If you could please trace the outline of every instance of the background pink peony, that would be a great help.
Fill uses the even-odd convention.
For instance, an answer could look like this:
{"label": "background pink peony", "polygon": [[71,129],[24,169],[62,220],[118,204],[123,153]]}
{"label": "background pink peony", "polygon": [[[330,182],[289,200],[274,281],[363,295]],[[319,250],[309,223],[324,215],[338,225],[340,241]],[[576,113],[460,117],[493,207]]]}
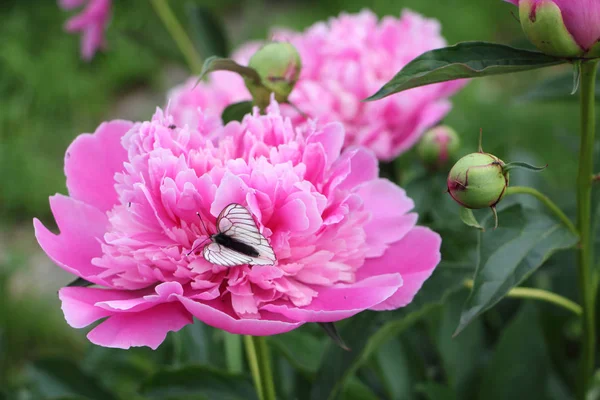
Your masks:
{"label": "background pink peony", "polygon": [[[366,103],[361,101],[374,93],[410,61],[424,52],[445,46],[446,42],[440,34],[440,24],[435,20],[425,18],[411,11],[404,11],[400,18],[386,17],[379,21],[376,15],[369,11],[365,10],[357,14],[342,14],[325,22],[316,23],[301,33],[283,30],[275,31],[273,37],[277,40],[288,41],[296,46],[301,55],[303,66],[300,78],[289,100],[311,118],[323,123],[333,121],[342,121],[346,130],[345,146],[362,145],[370,148],[380,160],[390,160],[411,148],[427,129],[435,125],[449,112],[451,105],[447,98],[463,86],[465,81],[454,81],[414,89],[374,102]],[[209,83],[193,91],[193,96],[189,91],[191,82],[195,82],[195,78],[170,93],[171,111],[178,121],[189,124],[189,119],[178,116],[189,114],[187,109],[199,107],[210,108],[215,115],[219,115],[227,104],[219,100],[228,96],[238,100],[251,98],[243,84],[242,79],[230,73],[215,73],[216,87]],[[233,57],[244,65],[257,46],[255,42],[241,48]],[[289,106],[282,106],[283,112],[294,119],[294,123],[299,124],[307,121]],[[220,91],[217,103],[207,104],[205,100],[213,90]],[[222,85],[221,80],[227,80],[229,85]]]}
{"label": "background pink peony", "polygon": [[[61,234],[51,233],[38,219],[34,221],[36,236],[45,253],[60,267],[104,288],[65,287],[58,292],[68,324],[79,329],[104,318],[87,336],[95,344],[111,347],[149,346],[156,349],[170,331],[175,331],[192,322],[193,316],[210,325],[236,334],[269,335],[289,331],[307,322],[324,322],[344,319],[366,309],[385,310],[406,306],[439,262],[440,236],[426,228],[415,226],[417,215],[409,212],[414,206],[403,190],[387,180],[378,178],[377,159],[365,148],[350,148],[341,153],[345,133],[341,124],[310,125],[298,131],[273,102],[266,115],[249,115],[242,121],[215,128],[208,117],[199,112],[197,128],[184,127],[172,128],[173,118],[159,110],[150,121],[135,124],[121,120],[101,124],[94,134],[80,135],[67,150],[64,167],[70,196],[56,194],[49,201]],[[240,266],[229,268],[211,265],[200,255],[186,253],[207,238],[195,213],[199,211],[210,232],[215,232],[215,216],[232,201],[243,204],[253,213],[263,234],[269,239],[279,261],[273,266]],[[207,139],[222,128],[218,145]]]}
{"label": "background pink peony", "polygon": [[65,25],[65,29],[70,33],[79,32],[82,34],[81,43],[81,50],[82,58],[90,61],[98,49],[105,47],[104,32],[109,21],[111,8],[111,0],[59,0],[59,6],[65,10],[69,10],[86,5],[84,10],[79,14],[69,19]]}

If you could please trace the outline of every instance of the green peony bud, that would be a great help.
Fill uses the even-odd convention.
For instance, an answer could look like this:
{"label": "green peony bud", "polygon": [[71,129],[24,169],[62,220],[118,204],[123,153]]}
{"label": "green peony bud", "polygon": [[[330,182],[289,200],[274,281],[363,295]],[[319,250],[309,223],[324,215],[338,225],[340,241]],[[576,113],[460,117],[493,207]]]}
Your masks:
{"label": "green peony bud", "polygon": [[464,207],[474,209],[493,207],[502,199],[509,184],[509,173],[504,171],[504,162],[492,154],[480,152],[467,155],[462,158],[454,165],[449,174],[447,181],[448,191],[454,200]]}
{"label": "green peony bud", "polygon": [[300,56],[296,49],[290,43],[278,42],[273,42],[267,44],[260,49],[250,58],[248,66],[256,70],[262,79],[262,85],[258,85],[249,79],[245,79],[246,86],[252,95],[256,105],[263,109],[269,104],[271,92],[275,94],[275,99],[279,102],[286,102],[293,88],[299,77],[301,69],[301,61]]}
{"label": "green peony bud", "polygon": [[440,168],[447,164],[455,155],[460,146],[460,140],[456,132],[451,128],[447,126],[438,126],[425,133],[418,146],[417,151],[420,157],[427,166],[434,168]]}

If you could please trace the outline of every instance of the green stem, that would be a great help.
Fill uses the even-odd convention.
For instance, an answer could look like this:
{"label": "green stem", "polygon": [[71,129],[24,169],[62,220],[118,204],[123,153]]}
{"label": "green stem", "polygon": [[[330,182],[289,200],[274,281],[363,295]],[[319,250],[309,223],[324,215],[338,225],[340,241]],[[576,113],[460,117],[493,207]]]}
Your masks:
{"label": "green stem", "polygon": [[[512,289],[507,293],[507,297],[530,299],[548,302],[564,308],[572,312],[577,316],[581,316],[583,312],[582,307],[576,303],[568,299],[557,294],[540,289],[518,287]],[[467,280],[464,285],[468,288],[473,288],[473,280]]]}
{"label": "green stem", "polygon": [[238,374],[242,372],[242,349],[241,336],[233,334],[223,331],[224,337],[225,350],[227,370],[231,373]]}
{"label": "green stem", "polygon": [[576,235],[579,235],[578,230],[572,222],[563,212],[559,207],[546,196],[541,193],[535,189],[528,187],[513,186],[515,187],[508,187],[506,191],[506,195],[521,194],[527,194],[533,196],[547,206],[549,210],[553,212],[565,225],[568,229]]}
{"label": "green stem", "polygon": [[594,369],[595,359],[595,305],[596,289],[595,280],[592,274],[593,246],[591,227],[591,203],[594,147],[595,125],[595,83],[598,60],[582,61],[581,70],[581,95],[580,99],[581,115],[581,140],[580,145],[579,168],[577,182],[577,222],[580,235],[580,242],[578,252],[579,289],[583,308],[583,333],[580,366],[580,384],[578,394],[579,399],[584,399],[589,388]]}
{"label": "green stem", "polygon": [[197,52],[191,40],[188,36],[170,7],[167,0],[151,0],[151,3],[156,13],[162,21],[174,41],[185,58],[188,65],[193,74],[199,74],[202,69],[202,60],[200,56]]}
{"label": "green stem", "polygon": [[265,400],[276,400],[276,393],[274,383],[273,375],[271,365],[271,359],[269,350],[267,342],[265,337],[261,337],[255,336],[254,339],[258,348],[259,359],[261,367],[261,372],[263,387],[264,388]]}
{"label": "green stem", "polygon": [[260,370],[260,366],[258,360],[257,350],[253,338],[253,336],[245,335],[244,340],[248,361],[256,392],[259,400],[265,400],[261,377]]}

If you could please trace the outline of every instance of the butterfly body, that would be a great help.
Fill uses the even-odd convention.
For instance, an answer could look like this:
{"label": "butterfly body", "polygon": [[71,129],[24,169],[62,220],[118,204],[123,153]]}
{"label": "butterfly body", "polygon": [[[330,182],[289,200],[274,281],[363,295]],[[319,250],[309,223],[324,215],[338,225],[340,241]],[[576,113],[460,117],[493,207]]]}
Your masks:
{"label": "butterfly body", "polygon": [[204,258],[209,262],[217,265],[230,267],[244,265],[274,265],[276,261],[276,256],[266,237],[260,231],[251,213],[240,204],[232,203],[225,207],[218,216],[216,223],[217,233],[208,236],[212,242],[205,246],[202,253]]}
{"label": "butterfly body", "polygon": [[251,257],[258,257],[259,255],[258,251],[253,247],[237,240],[225,234],[221,233],[218,233],[211,236],[211,240],[216,243],[234,251],[238,252]]}

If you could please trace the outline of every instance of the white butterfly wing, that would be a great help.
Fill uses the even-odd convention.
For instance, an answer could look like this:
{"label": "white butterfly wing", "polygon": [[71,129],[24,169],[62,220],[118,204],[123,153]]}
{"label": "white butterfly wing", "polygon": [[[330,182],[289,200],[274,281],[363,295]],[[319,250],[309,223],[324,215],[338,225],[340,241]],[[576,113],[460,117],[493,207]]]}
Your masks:
{"label": "white butterfly wing", "polygon": [[253,265],[272,265],[276,262],[276,257],[273,250],[268,241],[260,232],[250,212],[240,204],[232,203],[224,208],[217,219],[217,226],[218,232],[224,234],[237,241],[241,242],[254,248],[260,254],[254,257],[243,254],[216,243],[212,243],[204,248],[204,256],[207,261],[220,265],[229,266],[246,264]]}

